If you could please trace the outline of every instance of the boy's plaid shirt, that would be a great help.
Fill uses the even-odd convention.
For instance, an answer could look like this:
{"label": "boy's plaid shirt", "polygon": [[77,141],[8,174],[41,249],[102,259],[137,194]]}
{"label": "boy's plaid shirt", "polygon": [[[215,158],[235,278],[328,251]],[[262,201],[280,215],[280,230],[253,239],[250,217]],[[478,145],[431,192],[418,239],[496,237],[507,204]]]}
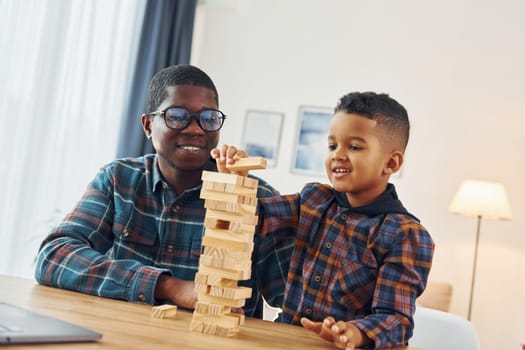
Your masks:
{"label": "boy's plaid shirt", "polygon": [[[416,298],[425,288],[432,260],[434,244],[428,233],[411,214],[384,213],[374,215],[359,213],[359,208],[351,209],[344,201],[336,199],[336,193],[330,186],[319,184],[307,184],[299,194],[260,199],[260,234],[270,236],[297,236],[296,246],[292,256],[281,320],[286,323],[299,324],[300,318],[304,317],[321,322],[326,316],[332,316],[338,321],[350,321],[369,336],[378,348],[406,344],[412,333]],[[392,184],[383,197],[400,206],[405,211],[398,199]]]}

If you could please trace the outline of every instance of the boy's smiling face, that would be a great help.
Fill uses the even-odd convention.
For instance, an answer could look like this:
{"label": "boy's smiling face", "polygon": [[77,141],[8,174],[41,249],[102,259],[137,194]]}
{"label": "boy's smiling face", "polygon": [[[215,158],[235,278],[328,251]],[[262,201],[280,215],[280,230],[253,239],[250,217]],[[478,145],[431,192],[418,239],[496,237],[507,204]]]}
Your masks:
{"label": "boy's smiling face", "polygon": [[345,192],[350,203],[354,207],[362,206],[370,203],[384,192],[390,175],[399,169],[403,160],[402,152],[393,150],[387,141],[386,130],[378,125],[377,121],[360,115],[338,111],[332,119],[328,139],[328,150],[325,162],[327,176],[336,191]]}

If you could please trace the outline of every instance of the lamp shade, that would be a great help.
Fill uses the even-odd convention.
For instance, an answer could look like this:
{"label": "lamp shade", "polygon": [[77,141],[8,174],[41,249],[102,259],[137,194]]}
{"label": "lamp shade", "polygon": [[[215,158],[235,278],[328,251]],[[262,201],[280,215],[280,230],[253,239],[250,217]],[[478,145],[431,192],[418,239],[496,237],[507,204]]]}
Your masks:
{"label": "lamp shade", "polygon": [[463,181],[450,206],[448,211],[465,216],[480,216],[484,219],[511,220],[512,216],[505,190],[502,184],[495,182],[472,180]]}

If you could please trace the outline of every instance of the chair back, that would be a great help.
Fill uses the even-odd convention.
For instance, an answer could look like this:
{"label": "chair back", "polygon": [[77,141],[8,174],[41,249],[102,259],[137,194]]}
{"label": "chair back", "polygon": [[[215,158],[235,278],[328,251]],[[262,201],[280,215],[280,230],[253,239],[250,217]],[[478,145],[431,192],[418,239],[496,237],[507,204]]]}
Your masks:
{"label": "chair back", "polygon": [[409,341],[409,346],[429,350],[480,350],[479,338],[473,324],[464,318],[457,315],[446,312],[418,306],[414,316],[414,331],[413,336]]}

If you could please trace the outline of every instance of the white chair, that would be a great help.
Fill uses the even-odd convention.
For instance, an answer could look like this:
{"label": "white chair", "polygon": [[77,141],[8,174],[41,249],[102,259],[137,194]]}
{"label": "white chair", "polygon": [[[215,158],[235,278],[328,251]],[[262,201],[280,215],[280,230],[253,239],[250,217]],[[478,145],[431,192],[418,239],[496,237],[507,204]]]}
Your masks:
{"label": "white chair", "polygon": [[418,306],[414,316],[414,332],[413,336],[409,341],[409,346],[426,350],[479,350],[480,348],[478,336],[473,324],[464,318],[450,313]]}
{"label": "white chair", "polygon": [[282,309],[277,307],[274,307],[268,304],[264,298],[263,299],[263,320],[270,321],[275,321]]}

